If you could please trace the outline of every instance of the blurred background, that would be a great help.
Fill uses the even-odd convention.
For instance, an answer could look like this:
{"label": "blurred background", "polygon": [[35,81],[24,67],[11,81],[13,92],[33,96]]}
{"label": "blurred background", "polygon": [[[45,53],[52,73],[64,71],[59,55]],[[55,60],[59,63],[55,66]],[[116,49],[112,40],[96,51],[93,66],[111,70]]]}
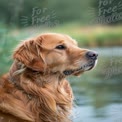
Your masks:
{"label": "blurred background", "polygon": [[72,115],[73,122],[122,122],[122,59],[122,1],[120,0],[71,0],[63,0],[59,1],[55,0],[12,0],[0,0],[0,76],[8,71],[12,61],[11,55],[13,50],[20,41],[26,39],[44,32],[51,32],[64,33],[69,35],[78,41],[80,47],[94,50],[99,53],[99,58],[97,67],[93,70],[84,74],[79,77],[75,77],[67,78],[70,80],[75,96],[75,107],[73,111],[73,117]]}

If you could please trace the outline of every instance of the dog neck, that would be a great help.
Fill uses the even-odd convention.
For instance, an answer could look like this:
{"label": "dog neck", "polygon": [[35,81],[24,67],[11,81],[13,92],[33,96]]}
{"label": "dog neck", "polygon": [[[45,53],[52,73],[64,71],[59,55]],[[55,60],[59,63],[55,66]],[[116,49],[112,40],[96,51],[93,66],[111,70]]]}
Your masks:
{"label": "dog neck", "polygon": [[[60,82],[65,79],[65,76],[58,73],[53,73],[49,72],[51,73],[48,72],[46,73],[35,71],[29,68],[25,67],[25,65],[20,62],[15,60],[13,64],[10,69],[9,77],[9,81],[18,89],[22,91],[23,91],[23,93],[27,95],[29,99],[32,99],[34,95],[27,90],[26,86],[31,83],[31,84],[36,85],[40,88],[42,88],[49,85],[50,86],[54,88],[55,89],[54,87],[58,85],[59,83]],[[22,79],[23,77],[24,79],[24,80]]]}
{"label": "dog neck", "polygon": [[64,79],[65,79],[65,75],[58,72],[52,72],[48,71],[42,72],[36,71],[32,69],[28,68],[22,63],[16,60],[15,60],[11,67],[9,73],[10,71],[10,82],[11,80],[14,84],[15,83],[19,80],[17,79],[19,75],[19,77],[22,75],[27,78],[33,81],[38,85],[41,87],[43,87],[44,84],[51,82],[52,79],[56,81],[60,81]]}
{"label": "dog neck", "polygon": [[[33,107],[34,108],[33,113],[37,113],[37,109],[36,111],[37,106],[40,106],[40,110],[38,107],[38,110],[39,114],[37,118],[38,118],[44,122],[48,121],[49,119],[53,120],[49,122],[53,122],[55,121],[62,122],[69,122],[69,118],[68,118],[70,111],[72,107],[73,102],[73,98],[72,91],[68,82],[66,81],[64,76],[57,73],[46,74],[34,71],[28,68],[27,68],[21,63],[17,61],[15,61],[10,69],[10,81],[18,90],[22,91],[23,95],[26,96],[28,102],[29,99],[33,105],[34,103]],[[40,114],[43,114],[48,115],[41,118],[43,116]],[[34,101],[37,103],[35,105]],[[32,108],[32,104],[31,106]]]}

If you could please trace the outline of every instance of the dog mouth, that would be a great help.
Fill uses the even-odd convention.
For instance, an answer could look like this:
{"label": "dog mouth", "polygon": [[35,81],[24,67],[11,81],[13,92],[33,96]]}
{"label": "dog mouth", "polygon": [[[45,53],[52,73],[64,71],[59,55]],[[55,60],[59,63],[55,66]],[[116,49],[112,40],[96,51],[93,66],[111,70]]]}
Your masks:
{"label": "dog mouth", "polygon": [[95,66],[96,62],[97,61],[91,61],[91,62],[81,66],[80,68],[72,70],[66,70],[62,72],[67,76],[68,75],[76,75],[80,73],[81,72],[87,71],[90,70]]}

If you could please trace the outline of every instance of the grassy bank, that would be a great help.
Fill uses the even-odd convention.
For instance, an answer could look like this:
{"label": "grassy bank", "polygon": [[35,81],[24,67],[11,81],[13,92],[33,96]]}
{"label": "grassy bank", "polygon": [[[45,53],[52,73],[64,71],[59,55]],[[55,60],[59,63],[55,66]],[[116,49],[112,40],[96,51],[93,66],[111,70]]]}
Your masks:
{"label": "grassy bank", "polygon": [[70,35],[76,39],[79,43],[80,46],[87,46],[94,47],[111,46],[122,46],[122,26],[118,26],[114,27],[116,26],[111,27],[105,26],[85,26],[85,27],[79,24],[73,24],[75,23],[71,24],[64,25],[60,27],[53,28],[51,31],[56,32],[66,33]]}
{"label": "grassy bank", "polygon": [[122,46],[122,26],[86,26],[82,25],[79,23],[69,23],[67,24],[63,24],[52,27],[42,27],[44,26],[36,27],[31,27],[19,29],[17,28],[6,28],[2,27],[0,30],[0,35],[2,38],[6,38],[7,42],[8,40],[8,36],[9,34],[9,38],[15,38],[11,40],[14,45],[15,41],[14,40],[20,41],[19,40],[27,38],[32,36],[37,35],[44,32],[54,32],[67,34],[71,36],[78,41],[80,46],[100,47],[107,46]]}

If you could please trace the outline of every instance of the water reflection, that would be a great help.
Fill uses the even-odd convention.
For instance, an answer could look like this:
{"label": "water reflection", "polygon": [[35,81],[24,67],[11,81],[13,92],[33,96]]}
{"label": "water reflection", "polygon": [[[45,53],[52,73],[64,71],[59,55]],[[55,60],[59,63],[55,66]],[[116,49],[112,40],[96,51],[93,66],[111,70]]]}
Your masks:
{"label": "water reflection", "polygon": [[[99,111],[97,108],[97,110],[93,108],[95,107],[91,106],[87,106],[89,105],[85,106],[79,106],[74,109],[74,114],[75,114],[73,118],[73,122],[121,122],[122,120],[122,115],[121,117],[122,113],[122,105],[120,104],[109,104],[107,107],[99,109]],[[96,114],[100,114],[98,113],[104,113],[105,116],[97,117],[96,118]]]}
{"label": "water reflection", "polygon": [[95,49],[99,54],[99,61],[97,67],[92,71],[88,72],[84,74],[79,78],[74,77],[70,78],[71,84],[72,85],[75,96],[75,102],[77,106],[74,110],[74,119],[73,117],[74,122],[121,122],[122,120],[122,91],[122,52],[122,48],[116,48],[112,49],[108,48],[108,49],[109,50],[105,49],[105,52],[103,48],[101,49]]}

